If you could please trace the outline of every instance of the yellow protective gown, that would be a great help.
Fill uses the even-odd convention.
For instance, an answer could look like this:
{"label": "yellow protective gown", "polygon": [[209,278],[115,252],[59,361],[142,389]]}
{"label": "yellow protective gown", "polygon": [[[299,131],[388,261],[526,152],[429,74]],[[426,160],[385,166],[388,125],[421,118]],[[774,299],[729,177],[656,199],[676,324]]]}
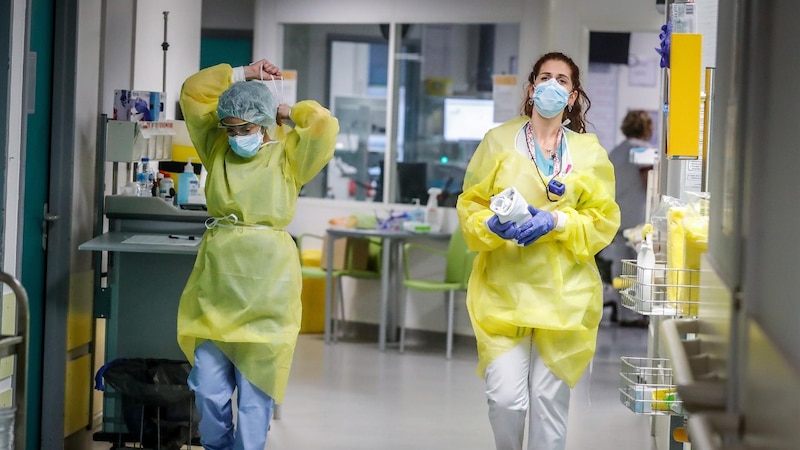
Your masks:
{"label": "yellow protective gown", "polygon": [[300,101],[292,107],[290,117],[296,125],[293,130],[286,126],[269,130],[269,137],[281,139],[265,144],[253,158],[244,159],[231,152],[225,130],[218,128],[217,99],[232,83],[233,69],[224,64],[203,70],[187,79],[183,85],[180,102],[190,136],[207,171],[205,193],[209,216],[220,217],[235,214],[241,226],[216,226],[204,234],[194,267],[180,300],[177,327],[179,344],[190,363],[194,364],[194,349],[205,340],[213,340],[248,380],[280,403],[283,399],[301,321],[301,271],[295,243],[284,227],[292,220],[301,186],[311,180],[332,158],[339,122],[315,101]]}
{"label": "yellow protective gown", "polygon": [[[463,191],[456,205],[467,246],[478,253],[468,285],[467,304],[478,345],[479,362],[477,372],[482,378],[489,363],[516,346],[533,331],[535,343],[544,362],[553,373],[573,388],[594,355],[598,325],[602,316],[602,283],[593,257],[612,240],[620,224],[620,212],[614,198],[614,171],[606,152],[593,134],[578,134],[568,130],[564,133],[573,167],[565,179],[566,193],[555,203],[546,198],[545,188],[533,162],[515,149],[516,136],[529,117],[521,116],[488,132],[473,156],[466,171]],[[511,186],[516,187],[529,204],[547,211],[559,210],[568,216],[564,230],[553,230],[527,247],[522,247],[491,232],[484,223],[493,213],[488,209],[490,197]]]}

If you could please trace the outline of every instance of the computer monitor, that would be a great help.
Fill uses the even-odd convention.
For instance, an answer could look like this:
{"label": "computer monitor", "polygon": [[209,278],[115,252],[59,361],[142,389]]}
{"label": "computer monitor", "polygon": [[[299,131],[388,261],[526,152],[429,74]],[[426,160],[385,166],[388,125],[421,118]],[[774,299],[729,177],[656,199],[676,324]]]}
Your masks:
{"label": "computer monitor", "polygon": [[397,171],[398,197],[398,203],[412,203],[413,199],[418,198],[421,204],[425,204],[428,195],[427,162],[396,162]]}
{"label": "computer monitor", "polygon": [[494,100],[486,99],[464,98],[444,98],[444,139],[451,142],[462,141],[481,141],[488,130],[500,124],[494,121]]}

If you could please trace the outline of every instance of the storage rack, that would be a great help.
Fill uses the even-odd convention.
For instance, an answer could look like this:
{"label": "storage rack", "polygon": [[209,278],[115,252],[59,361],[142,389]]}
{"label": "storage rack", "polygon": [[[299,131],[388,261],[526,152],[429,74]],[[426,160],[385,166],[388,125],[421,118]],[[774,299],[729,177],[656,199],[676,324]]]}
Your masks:
{"label": "storage rack", "polygon": [[29,305],[27,293],[18,280],[6,272],[0,272],[0,282],[10,287],[15,297],[17,306],[16,311],[15,331],[13,335],[0,335],[0,358],[15,356],[14,372],[12,379],[12,403],[10,407],[0,409],[0,417],[3,421],[0,431],[0,448],[10,448],[25,449],[26,421],[26,395],[27,391],[26,380],[28,365],[29,331]]}
{"label": "storage rack", "polygon": [[678,396],[677,393],[668,359],[660,358],[649,358],[627,357],[623,356],[620,377],[620,401],[634,413],[649,415],[684,415],[683,403]]}
{"label": "storage rack", "polygon": [[636,260],[622,260],[621,288],[620,292],[623,306],[644,315],[659,316],[696,316],[699,297],[699,286],[700,269],[669,268],[665,261],[657,261],[654,267],[642,267],[638,265]]}
{"label": "storage rack", "polygon": [[[672,268],[663,260],[657,260],[653,267],[641,267],[636,260],[622,260],[622,271],[619,286],[622,306],[657,320],[650,324],[657,327],[662,318],[696,316],[700,294],[699,280],[701,271],[697,269]],[[648,357],[621,356],[620,385],[620,402],[636,414],[655,416],[663,415],[670,416],[671,429],[684,428],[689,416],[678,393],[669,358],[659,358],[657,330]],[[670,449],[676,448],[671,442]],[[682,445],[679,441],[674,445]]]}

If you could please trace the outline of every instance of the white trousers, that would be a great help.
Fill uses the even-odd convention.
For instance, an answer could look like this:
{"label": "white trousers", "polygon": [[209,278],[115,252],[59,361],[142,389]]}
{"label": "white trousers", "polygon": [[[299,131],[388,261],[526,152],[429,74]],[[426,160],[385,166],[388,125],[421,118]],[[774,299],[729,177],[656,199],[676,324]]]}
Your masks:
{"label": "white trousers", "polygon": [[523,450],[526,413],[528,416],[529,431],[527,450],[565,450],[570,393],[569,386],[553,374],[544,364],[533,341],[531,335],[513,349],[490,363],[485,371],[486,391],[489,408],[489,418],[493,431],[497,450]]}

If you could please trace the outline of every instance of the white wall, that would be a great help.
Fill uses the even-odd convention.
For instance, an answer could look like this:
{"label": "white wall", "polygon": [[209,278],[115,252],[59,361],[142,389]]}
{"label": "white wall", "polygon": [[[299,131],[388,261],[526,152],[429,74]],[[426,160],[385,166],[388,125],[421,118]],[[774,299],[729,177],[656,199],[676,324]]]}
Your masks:
{"label": "white wall", "polygon": [[[95,201],[95,180],[94,176],[98,118],[99,111],[100,61],[102,34],[102,0],[82,0],[79,4],[78,19],[79,27],[77,31],[76,41],[77,75],[75,89],[76,98],[91,107],[75,106],[74,111],[75,120],[74,151],[74,169],[76,173],[92,174],[91,176],[77,177],[73,178],[72,232],[71,237],[73,242],[84,242],[93,237]],[[91,253],[73,250],[71,258],[80,260],[80,264],[72,264],[73,276],[76,269],[91,270]],[[85,289],[91,291],[92,287],[90,283]],[[85,281],[92,282],[91,277]]]}
{"label": "white wall", "polygon": [[134,34],[136,2],[105,1],[105,24],[103,56],[103,76],[101,88],[101,111],[111,117],[113,113],[113,107],[114,89],[131,89],[133,84],[133,69],[134,57],[133,46],[135,38]]}
{"label": "white wall", "polygon": [[234,3],[229,0],[202,0],[202,29],[208,29],[245,30],[250,31],[253,29],[254,17],[253,13],[254,9],[255,0],[236,0]]}
{"label": "white wall", "polygon": [[167,22],[167,41],[168,45],[166,68],[166,119],[174,119],[181,86],[184,80],[199,69],[200,50],[201,12],[197,0],[140,0],[136,2],[106,1],[105,46],[104,50],[101,109],[106,114],[112,115],[114,89],[125,89],[155,91],[162,91],[164,70],[162,44],[164,40],[164,11],[168,11]]}
{"label": "white wall", "polygon": [[629,53],[629,64],[592,64],[585,75],[584,88],[592,102],[592,106],[587,115],[587,131],[595,133],[606,150],[610,151],[625,138],[620,129],[621,122],[629,110],[638,109],[651,111],[655,114],[654,123],[654,142],[660,142],[661,124],[659,117],[662,100],[662,87],[661,70],[659,66],[660,57],[654,50],[659,41],[658,33],[647,33],[637,32],[631,34]]}
{"label": "white wall", "polygon": [[26,0],[13,0],[12,42],[11,59],[9,66],[9,72],[11,87],[8,93],[10,102],[8,120],[8,150],[7,173],[5,181],[6,198],[2,200],[5,204],[4,242],[3,271],[20,279],[17,257],[21,249],[21,235],[20,231],[21,217],[19,213],[21,204],[20,192],[21,156],[22,118],[25,113],[23,106],[23,71],[26,55],[25,48]]}
{"label": "white wall", "polygon": [[167,39],[169,46],[167,53],[166,72],[166,119],[174,119],[176,106],[182,84],[185,79],[199,69],[201,18],[201,9],[196,0],[141,0],[137,3],[136,16],[133,75],[131,88],[137,90],[162,91],[164,66],[162,44],[164,40],[164,11],[169,11],[167,23],[168,24]]}

